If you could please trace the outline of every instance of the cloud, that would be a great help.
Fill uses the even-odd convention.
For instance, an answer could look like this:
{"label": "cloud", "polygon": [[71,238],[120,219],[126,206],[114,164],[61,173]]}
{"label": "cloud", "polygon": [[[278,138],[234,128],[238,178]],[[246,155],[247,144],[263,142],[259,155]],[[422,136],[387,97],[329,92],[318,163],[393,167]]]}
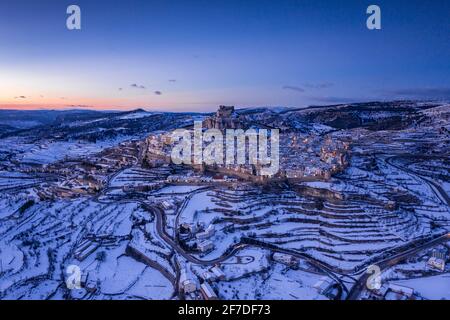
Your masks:
{"label": "cloud", "polygon": [[304,87],[312,89],[324,89],[329,88],[333,86],[334,86],[334,84],[330,82],[326,82],[322,83],[315,83],[317,84],[312,83],[308,83],[304,84]]}
{"label": "cloud", "polygon": [[310,99],[315,101],[319,103],[334,104],[339,104],[352,103],[359,102],[359,100],[354,98],[345,97],[327,96],[316,96],[314,97],[310,97]]}
{"label": "cloud", "polygon": [[302,88],[297,86],[292,86],[286,85],[281,88],[285,90],[290,90],[303,93],[304,92],[306,91]]}
{"label": "cloud", "polygon": [[162,92],[160,91],[154,91],[154,94],[157,95],[162,95]]}
{"label": "cloud", "polygon": [[142,85],[139,85],[135,83],[130,85],[132,86],[130,87],[134,88],[141,89],[146,89],[146,87]]}
{"label": "cloud", "polygon": [[23,96],[17,96],[13,98],[17,99],[25,99],[28,97],[21,95]]}
{"label": "cloud", "polygon": [[169,79],[168,81],[173,83],[177,81],[176,79]]}
{"label": "cloud", "polygon": [[330,82],[325,82],[321,83],[306,83],[301,86],[297,86],[287,85],[283,86],[283,89],[296,91],[299,92],[306,92],[306,89],[304,88],[313,89],[326,89],[331,87],[335,85],[334,84]]}
{"label": "cloud", "polygon": [[429,88],[415,88],[399,89],[383,91],[383,93],[391,97],[397,97],[423,99],[450,99],[450,87],[448,88],[443,87],[439,88],[433,88],[427,87]]}
{"label": "cloud", "polygon": [[122,88],[118,88],[118,91],[122,91],[124,89]]}

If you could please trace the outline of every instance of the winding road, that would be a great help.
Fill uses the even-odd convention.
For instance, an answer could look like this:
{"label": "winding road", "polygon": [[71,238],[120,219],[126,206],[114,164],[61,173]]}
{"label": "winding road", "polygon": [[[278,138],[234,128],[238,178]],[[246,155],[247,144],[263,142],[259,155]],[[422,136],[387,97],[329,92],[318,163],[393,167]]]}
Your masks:
{"label": "winding road", "polygon": [[386,158],[384,160],[387,164],[397,169],[415,177],[425,182],[440,201],[444,205],[450,206],[450,197],[440,185],[434,181],[429,178],[419,174],[408,168],[400,166],[394,163],[394,160],[399,158],[412,157],[410,154],[405,154],[403,155],[398,155]]}
{"label": "winding road", "polygon": [[[174,240],[167,232],[165,226],[165,217],[164,210],[157,205],[150,205],[143,200],[137,199],[125,199],[113,202],[115,203],[139,203],[147,211],[153,214],[155,218],[155,228],[158,235],[164,242],[186,260],[194,264],[208,266],[221,263],[229,259],[244,248],[251,247],[257,247],[276,252],[288,254],[300,259],[308,261],[312,265],[325,274],[334,279],[340,288],[340,293],[346,292],[345,299],[350,300],[357,299],[365,288],[368,278],[372,275],[366,273],[364,268],[358,271],[350,272],[336,271],[323,263],[308,255],[292,250],[280,248],[274,245],[256,241],[248,243],[239,243],[232,246],[228,253],[211,260],[201,260],[187,252],[180,246],[177,240],[177,231]],[[379,266],[383,270],[393,266],[425,249],[450,240],[450,233],[447,233],[418,246],[414,246],[410,249],[373,263]],[[419,175],[407,168],[403,168],[391,162],[397,156],[393,157],[385,158],[386,163],[398,169],[415,176],[427,183],[433,191],[443,203],[450,205],[450,199],[443,189],[438,185],[429,179]],[[116,173],[108,179],[106,187],[95,198],[96,201],[102,203],[111,203],[98,198],[109,189],[109,182],[119,173]],[[181,212],[192,198],[193,193],[184,200],[182,205],[177,212],[176,222],[178,223],[179,217]],[[344,276],[356,282],[349,291],[343,281]],[[205,190],[206,188],[195,190],[194,194]],[[359,280],[354,278],[360,274]],[[345,298],[340,295],[336,298]]]}
{"label": "winding road", "polygon": [[[419,252],[425,249],[435,246],[435,245],[450,241],[450,233],[448,233],[429,241],[422,245],[415,247],[403,252],[383,260],[374,263],[374,265],[377,265],[382,271],[399,263],[415,255]],[[347,297],[347,300],[356,300],[359,296],[363,290],[365,290],[368,278],[373,275],[365,272],[360,278],[356,284],[352,287]]]}

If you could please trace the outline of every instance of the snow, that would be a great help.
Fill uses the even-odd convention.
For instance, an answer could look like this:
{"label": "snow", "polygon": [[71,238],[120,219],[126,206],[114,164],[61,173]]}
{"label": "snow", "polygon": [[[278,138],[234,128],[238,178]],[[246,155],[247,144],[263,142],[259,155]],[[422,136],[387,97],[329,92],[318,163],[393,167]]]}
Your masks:
{"label": "snow", "polygon": [[126,120],[137,119],[154,115],[159,113],[153,112],[148,112],[142,111],[144,112],[140,112],[130,113],[130,114],[119,117],[119,119],[124,120]]}
{"label": "snow", "polygon": [[128,290],[128,294],[145,299],[156,300],[166,300],[171,298],[173,292],[173,288],[171,283],[156,270],[149,267],[147,267],[144,272],[140,276],[138,281]]}
{"label": "snow", "polygon": [[219,282],[220,298],[238,300],[244,299],[257,300],[327,300],[327,298],[319,294],[313,285],[324,275],[309,273],[303,271],[293,270],[286,271],[284,267],[279,264],[275,264],[270,274],[255,274],[235,281]]}
{"label": "snow", "polygon": [[394,282],[397,284],[412,288],[417,292],[423,297],[427,299],[434,300],[442,300],[440,299],[450,300],[450,275],[444,273],[444,275],[422,278],[406,280],[398,281]]}
{"label": "snow", "polygon": [[26,163],[49,164],[67,157],[77,157],[97,153],[122,141],[122,139],[118,138],[117,139],[105,140],[94,143],[64,142],[51,142],[44,144],[34,146],[20,156],[21,161]]}
{"label": "snow", "polygon": [[450,184],[449,182],[446,182],[442,183],[442,186],[445,191],[449,196],[450,194]]}
{"label": "snow", "polygon": [[[216,247],[207,254],[186,250],[190,256],[202,260],[204,264],[192,264],[192,268],[209,270],[217,258],[226,278],[212,283],[222,299],[326,299],[312,287],[323,276],[308,262],[302,260],[300,270],[293,270],[270,259],[271,251],[254,246],[237,245],[244,236],[282,248],[296,250],[335,269],[353,272],[380,258],[386,251],[404,246],[410,241],[442,232],[448,225],[450,211],[438,189],[427,183],[432,179],[448,193],[450,189],[445,159],[407,161],[398,155],[391,163],[387,157],[414,152],[416,147],[430,146],[436,139],[434,127],[425,132],[411,130],[367,132],[363,130],[343,132],[354,139],[350,168],[327,181],[313,181],[300,183],[318,195],[304,194],[296,188],[273,189],[246,182],[230,185],[170,185],[164,182],[169,174],[191,174],[192,170],[173,167],[143,168],[140,164],[115,171],[111,165],[109,186],[100,194],[55,200],[38,199],[36,195],[44,185],[52,183],[45,174],[29,173],[29,163],[44,165],[69,157],[82,160],[124,140],[126,136],[96,143],[45,139],[35,141],[35,137],[12,137],[0,140],[0,282],[1,299],[67,299],[64,283],[64,270],[70,265],[76,265],[97,284],[97,293],[90,293],[84,289],[70,291],[73,299],[172,299],[176,290],[177,262],[187,263],[174,243],[158,233],[157,215],[149,209],[166,201],[176,207],[163,212],[164,229],[173,238],[180,223],[198,223],[201,229],[213,224],[216,232],[209,239]],[[394,266],[390,279],[403,279],[395,282],[413,288],[428,299],[449,299],[450,277],[445,275],[405,280],[409,277],[428,275],[432,273],[420,273],[426,263],[415,261],[404,267]],[[308,129],[309,134],[324,134],[334,129],[323,125],[292,119],[294,127]],[[135,112],[127,115],[119,114],[111,119],[147,123],[151,112]],[[79,245],[90,241],[97,249],[80,262],[74,254]],[[390,117],[389,112],[369,112],[360,115],[366,121]],[[36,203],[23,212],[18,209],[31,198]],[[443,108],[423,113],[435,116],[445,114]],[[339,200],[326,190],[339,191],[344,200]],[[233,247],[236,251],[224,260],[219,259]],[[89,131],[103,130],[92,122]],[[432,229],[432,218],[443,226]],[[123,122],[115,130],[130,129]],[[194,235],[189,235],[189,245],[197,241]],[[385,205],[394,200],[399,209]],[[306,164],[308,154],[298,162]],[[440,141],[441,148],[446,152],[444,141]],[[145,129],[134,136],[146,135]],[[286,109],[278,109],[280,118]],[[275,118],[275,112],[263,111]],[[110,121],[109,117],[94,121]],[[67,124],[75,126],[88,122]],[[357,140],[353,133],[362,137]]]}
{"label": "snow", "polygon": [[202,186],[194,186],[182,185],[178,185],[176,186],[171,186],[165,187],[153,193],[153,195],[172,194],[181,194],[190,193],[200,188],[202,188]]}
{"label": "snow", "polygon": [[[22,266],[24,261],[23,260],[24,256],[22,252],[18,248],[17,246],[11,243],[7,243],[4,241],[0,241],[0,272],[18,272]],[[2,288],[0,284],[0,292]]]}

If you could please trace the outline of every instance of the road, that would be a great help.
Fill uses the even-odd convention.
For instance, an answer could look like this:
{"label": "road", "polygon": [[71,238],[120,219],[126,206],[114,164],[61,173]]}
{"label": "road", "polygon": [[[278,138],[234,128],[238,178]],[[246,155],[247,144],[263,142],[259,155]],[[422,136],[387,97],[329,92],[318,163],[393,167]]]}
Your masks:
{"label": "road", "polygon": [[408,174],[412,175],[425,182],[440,201],[444,205],[450,206],[450,197],[441,186],[434,181],[429,178],[419,174],[408,168],[399,166],[400,165],[395,164],[393,160],[403,157],[411,157],[410,153],[403,155],[398,155],[387,158],[383,160],[389,165],[395,168]]}
{"label": "road", "polygon": [[255,244],[247,244],[239,243],[233,246],[229,253],[212,260],[201,260],[191,255],[182,249],[177,242],[172,239],[167,233],[164,226],[164,214],[161,208],[154,206],[151,207],[143,202],[142,204],[146,210],[151,211],[155,214],[156,228],[158,235],[171,247],[188,261],[195,264],[208,266],[220,263],[227,260],[232,257],[241,250],[247,247],[257,247],[271,250],[273,252],[285,253],[307,261],[325,274],[329,276],[337,282],[341,289],[341,292],[344,291],[348,294],[348,290],[340,278],[329,268],[319,261],[309,256],[290,250],[279,248],[272,246],[269,248],[263,244],[259,245]]}
{"label": "road", "polygon": [[[336,281],[342,291],[347,293],[347,300],[357,299],[360,294],[365,287],[367,280],[370,275],[365,273],[360,277],[349,291],[340,277],[349,277],[350,279],[357,280],[351,276],[356,275],[362,272],[348,273],[341,273],[331,269],[320,261],[309,256],[292,250],[279,248],[270,244],[253,244],[239,243],[234,245],[228,253],[212,260],[202,260],[195,257],[186,251],[169,235],[165,229],[165,222],[163,209],[155,205],[151,206],[142,200],[136,199],[129,200],[120,200],[119,203],[140,203],[145,210],[154,214],[155,218],[155,226],[158,236],[170,247],[189,262],[200,265],[209,266],[221,263],[229,259],[243,249],[249,247],[257,247],[276,252],[288,254],[300,259],[305,260],[328,276]],[[426,243],[390,257],[374,263],[379,266],[381,270],[388,268],[412,256],[425,249],[450,240],[450,232]],[[107,202],[96,199],[100,203],[109,203]]]}
{"label": "road", "polygon": [[[450,240],[450,233],[448,233],[433,239],[426,243],[417,247],[412,248],[408,250],[393,256],[377,262],[373,264],[376,265],[382,270],[384,270],[397,264],[415,255],[419,252],[423,250],[434,246],[441,243],[446,242]],[[368,278],[373,274],[365,273],[359,278],[357,283],[352,287],[347,297],[347,300],[356,300],[360,295],[363,290],[365,290]]]}
{"label": "road", "polygon": [[176,212],[175,227],[175,238],[178,244],[179,234],[179,228],[176,227],[179,226],[179,219],[181,214],[186,207],[189,202],[192,198],[192,197],[198,193],[211,189],[209,186],[207,187],[205,187],[197,189],[190,193],[183,201],[182,205],[178,208]]}
{"label": "road", "polygon": [[[154,214],[155,220],[155,230],[159,237],[170,247],[189,262],[200,265],[207,266],[218,264],[231,258],[241,250],[247,247],[257,247],[276,252],[288,254],[306,261],[331,278],[335,280],[340,287],[340,291],[347,293],[346,298],[348,300],[357,299],[366,286],[367,280],[371,274],[364,273],[358,280],[352,277],[362,272],[337,272],[326,265],[310,256],[291,250],[280,248],[269,244],[259,243],[261,244],[254,243],[250,244],[244,243],[235,244],[228,253],[211,260],[201,260],[187,252],[178,244],[177,237],[173,238],[167,233],[165,226],[165,217],[164,210],[156,205],[149,205],[145,201],[138,199],[118,200],[119,203],[129,203],[131,202],[140,203],[144,209]],[[446,241],[450,241],[450,232],[419,246],[410,249],[375,263],[383,270],[392,266],[416,254],[420,251]],[[347,277],[356,282],[349,291],[340,277]],[[417,176],[417,174],[409,170],[390,163],[391,158],[384,159],[388,164],[393,166],[410,174]],[[432,190],[438,193],[449,203],[448,195],[442,190],[437,188]],[[99,196],[104,194],[109,187],[109,182],[113,179],[109,178],[106,188],[96,197],[96,201],[105,203],[99,200]],[[182,204],[182,209],[186,206],[193,195],[189,195]],[[420,176],[427,184],[433,183]],[[181,211],[180,209],[177,213],[177,222]],[[204,191],[204,189],[194,192]],[[116,176],[117,173],[112,176]]]}
{"label": "road", "polygon": [[[348,293],[348,290],[338,275],[332,270],[321,262],[307,255],[291,250],[276,247],[272,245],[264,244],[249,244],[241,243],[235,244],[229,252],[217,258],[210,260],[201,260],[187,252],[168,234],[165,228],[165,221],[163,209],[155,205],[148,205],[145,201],[137,199],[118,200],[114,203],[138,203],[147,211],[152,213],[155,217],[155,226],[158,236],[170,247],[189,262],[199,265],[208,266],[221,263],[231,258],[244,248],[251,247],[257,247],[270,250],[274,252],[289,254],[301,259],[308,261],[312,265],[336,281],[342,291]],[[94,200],[100,203],[109,203],[111,202],[100,200],[98,195]]]}

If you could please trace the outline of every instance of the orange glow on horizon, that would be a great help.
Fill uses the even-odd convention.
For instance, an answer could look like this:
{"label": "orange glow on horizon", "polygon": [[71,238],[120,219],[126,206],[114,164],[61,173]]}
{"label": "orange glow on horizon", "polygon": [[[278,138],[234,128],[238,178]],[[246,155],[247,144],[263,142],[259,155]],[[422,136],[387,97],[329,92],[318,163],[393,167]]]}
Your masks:
{"label": "orange glow on horizon", "polygon": [[187,112],[185,111],[202,112],[210,112],[215,106],[221,104],[218,102],[189,102],[190,98],[180,102],[178,97],[172,97],[170,98],[166,97],[159,97],[154,100],[126,98],[107,99],[83,98],[79,99],[73,98],[63,98],[53,99],[39,98],[35,99],[29,98],[19,98],[11,100],[4,100],[0,99],[0,110],[67,110],[71,109],[90,110],[108,110],[127,111],[140,108],[149,111]]}
{"label": "orange glow on horizon", "polygon": [[0,100],[0,109],[5,110],[5,109],[22,110],[61,110],[70,109],[105,110],[130,110],[138,108],[152,109],[152,104],[141,102],[130,101],[123,99],[78,99],[70,98],[48,99],[41,98],[39,99],[26,99],[26,98],[19,102],[18,99],[4,101]]}

